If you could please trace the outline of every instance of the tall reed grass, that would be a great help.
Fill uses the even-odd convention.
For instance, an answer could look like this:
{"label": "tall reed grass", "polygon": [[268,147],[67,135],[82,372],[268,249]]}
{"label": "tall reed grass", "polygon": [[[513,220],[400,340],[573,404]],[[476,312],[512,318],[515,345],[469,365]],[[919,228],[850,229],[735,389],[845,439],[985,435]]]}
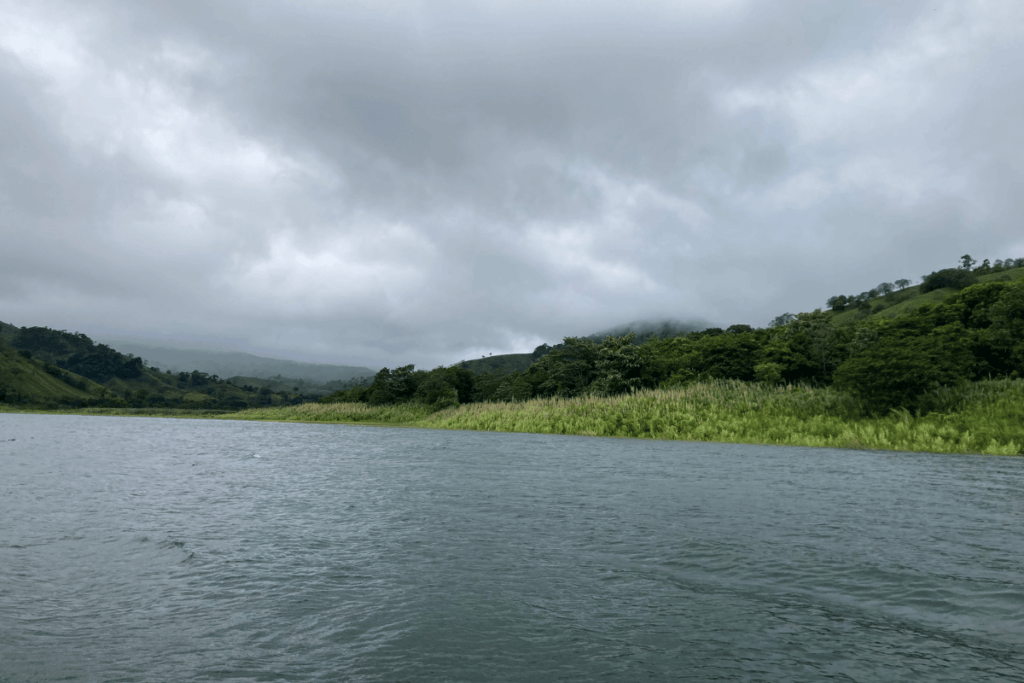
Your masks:
{"label": "tall reed grass", "polygon": [[250,410],[221,417],[225,419],[356,423],[448,429],[641,438],[948,453],[1021,454],[1024,443],[1024,380],[993,380],[936,392],[932,399],[935,411],[922,415],[897,410],[884,417],[868,417],[859,401],[834,389],[799,386],[772,386],[734,381],[697,383],[678,388],[643,391],[624,396],[538,399],[523,402],[469,404],[432,413],[423,404],[407,404],[373,407],[362,404],[315,404]]}

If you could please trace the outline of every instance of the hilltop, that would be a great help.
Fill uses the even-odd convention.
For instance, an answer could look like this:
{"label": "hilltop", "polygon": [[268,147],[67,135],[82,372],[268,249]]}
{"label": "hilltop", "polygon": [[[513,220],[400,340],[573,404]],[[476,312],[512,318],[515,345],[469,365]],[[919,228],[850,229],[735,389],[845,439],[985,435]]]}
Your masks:
{"label": "hilltop", "polygon": [[[922,283],[886,293],[881,292],[875,287],[873,297],[870,293],[855,304],[842,304],[835,301],[828,309],[834,325],[841,326],[851,325],[867,319],[893,319],[910,314],[926,305],[934,306],[942,303],[958,292],[962,288],[950,287],[941,287],[927,291],[922,291],[926,284]],[[991,269],[989,272],[975,273],[976,283],[981,284],[1001,282],[1018,282],[1024,279],[1024,267]]]}

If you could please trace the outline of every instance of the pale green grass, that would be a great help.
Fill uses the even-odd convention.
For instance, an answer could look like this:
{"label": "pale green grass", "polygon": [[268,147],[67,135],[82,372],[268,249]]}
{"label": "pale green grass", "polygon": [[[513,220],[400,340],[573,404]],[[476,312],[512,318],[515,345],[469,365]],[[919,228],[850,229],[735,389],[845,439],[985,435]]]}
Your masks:
{"label": "pale green grass", "polygon": [[979,282],[985,283],[986,282],[1000,281],[1008,279],[1012,281],[1024,279],[1024,268],[1015,268],[1013,269],[1005,270],[998,273],[991,273],[979,276]]}
{"label": "pale green grass", "polygon": [[647,391],[625,396],[564,399],[537,399],[525,402],[469,404],[431,414],[426,407],[414,404],[372,407],[361,404],[308,404],[287,407],[255,409],[222,416],[226,419],[357,423],[446,429],[640,438],[947,453],[1020,454],[1024,443],[1024,380],[980,382],[960,390],[948,390],[934,399],[944,409],[921,417],[898,411],[881,418],[866,418],[856,401],[834,390],[805,387],[770,387],[754,383],[732,382],[699,383],[676,389]]}
{"label": "pale green grass", "polygon": [[[949,288],[944,288],[921,294],[919,284],[896,293],[896,298],[901,299],[897,303],[889,304],[885,296],[871,301],[873,307],[880,305],[884,306],[881,310],[870,315],[882,318],[892,318],[911,313],[925,304],[938,305],[958,292]],[[1024,279],[1024,268],[1016,268],[978,276],[978,282],[983,283],[1003,281],[1015,281]],[[853,324],[867,317],[864,312],[856,309],[851,309],[840,313],[833,313],[832,318],[833,324],[839,326]]]}
{"label": "pale green grass", "polygon": [[291,406],[254,408],[223,416],[227,419],[312,422],[334,422],[401,425],[417,423],[430,415],[430,409],[423,405],[413,403],[392,405],[372,406],[361,403],[335,403],[329,404],[307,403]]}

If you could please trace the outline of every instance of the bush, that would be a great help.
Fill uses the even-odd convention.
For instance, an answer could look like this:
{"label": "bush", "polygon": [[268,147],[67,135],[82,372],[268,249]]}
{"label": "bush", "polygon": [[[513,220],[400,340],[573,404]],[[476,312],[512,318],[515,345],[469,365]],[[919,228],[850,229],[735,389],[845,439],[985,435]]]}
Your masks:
{"label": "bush", "polygon": [[963,289],[978,282],[977,276],[969,270],[957,268],[951,268],[937,271],[925,276],[920,291],[924,293],[935,290],[945,288],[950,288],[958,290]]}
{"label": "bush", "polygon": [[879,414],[894,408],[918,409],[927,407],[919,401],[923,395],[940,387],[954,386],[965,383],[970,374],[974,358],[957,337],[934,334],[922,336],[909,336],[892,334],[882,337],[866,348],[853,355],[838,367],[833,375],[836,388],[849,391],[866,402],[871,412]]}
{"label": "bush", "polygon": [[782,365],[772,362],[767,362],[761,364],[755,365],[754,369],[755,379],[759,382],[770,384],[778,384],[782,377]]}

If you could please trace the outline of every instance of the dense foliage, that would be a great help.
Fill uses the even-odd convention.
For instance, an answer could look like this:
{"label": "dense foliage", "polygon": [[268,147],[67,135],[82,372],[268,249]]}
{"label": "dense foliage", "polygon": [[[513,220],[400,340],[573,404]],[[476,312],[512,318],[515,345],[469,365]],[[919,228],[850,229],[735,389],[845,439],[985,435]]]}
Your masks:
{"label": "dense foliage", "polygon": [[[867,316],[843,325],[836,324],[836,310],[779,316],[770,328],[756,329],[740,324],[724,330],[715,328],[663,338],[654,334],[641,344],[632,333],[602,340],[568,337],[559,345],[544,348],[527,370],[500,374],[473,374],[459,367],[420,371],[411,366],[381,370],[370,385],[334,393],[320,402],[364,402],[372,406],[415,402],[436,409],[483,401],[522,401],[539,398],[621,395],[654,388],[682,387],[691,383],[728,380],[827,387],[832,385],[857,400],[864,415],[881,415],[898,408],[926,413],[940,408],[934,397],[937,390],[991,378],[1015,379],[1024,376],[1024,280],[988,282],[958,287],[978,277],[965,267],[961,278],[931,275],[954,290],[942,303],[921,305],[893,317]],[[897,281],[905,290],[907,281]]]}
{"label": "dense foliage", "polygon": [[694,382],[680,388],[645,390],[610,397],[540,398],[512,403],[475,403],[437,411],[421,403],[410,402],[373,406],[362,403],[311,404],[254,409],[226,416],[230,419],[384,424],[449,429],[749,443],[757,443],[834,448],[881,449],[943,453],[1021,454],[1024,446],[1024,380],[982,380],[959,388],[938,390],[932,397],[942,410],[921,416],[900,409],[879,417],[864,416],[859,401],[848,393],[828,388],[729,381]]}
{"label": "dense foliage", "polygon": [[972,271],[959,268],[951,268],[936,271],[924,277],[921,286],[921,292],[925,293],[943,288],[962,289],[978,282],[978,278]]}

